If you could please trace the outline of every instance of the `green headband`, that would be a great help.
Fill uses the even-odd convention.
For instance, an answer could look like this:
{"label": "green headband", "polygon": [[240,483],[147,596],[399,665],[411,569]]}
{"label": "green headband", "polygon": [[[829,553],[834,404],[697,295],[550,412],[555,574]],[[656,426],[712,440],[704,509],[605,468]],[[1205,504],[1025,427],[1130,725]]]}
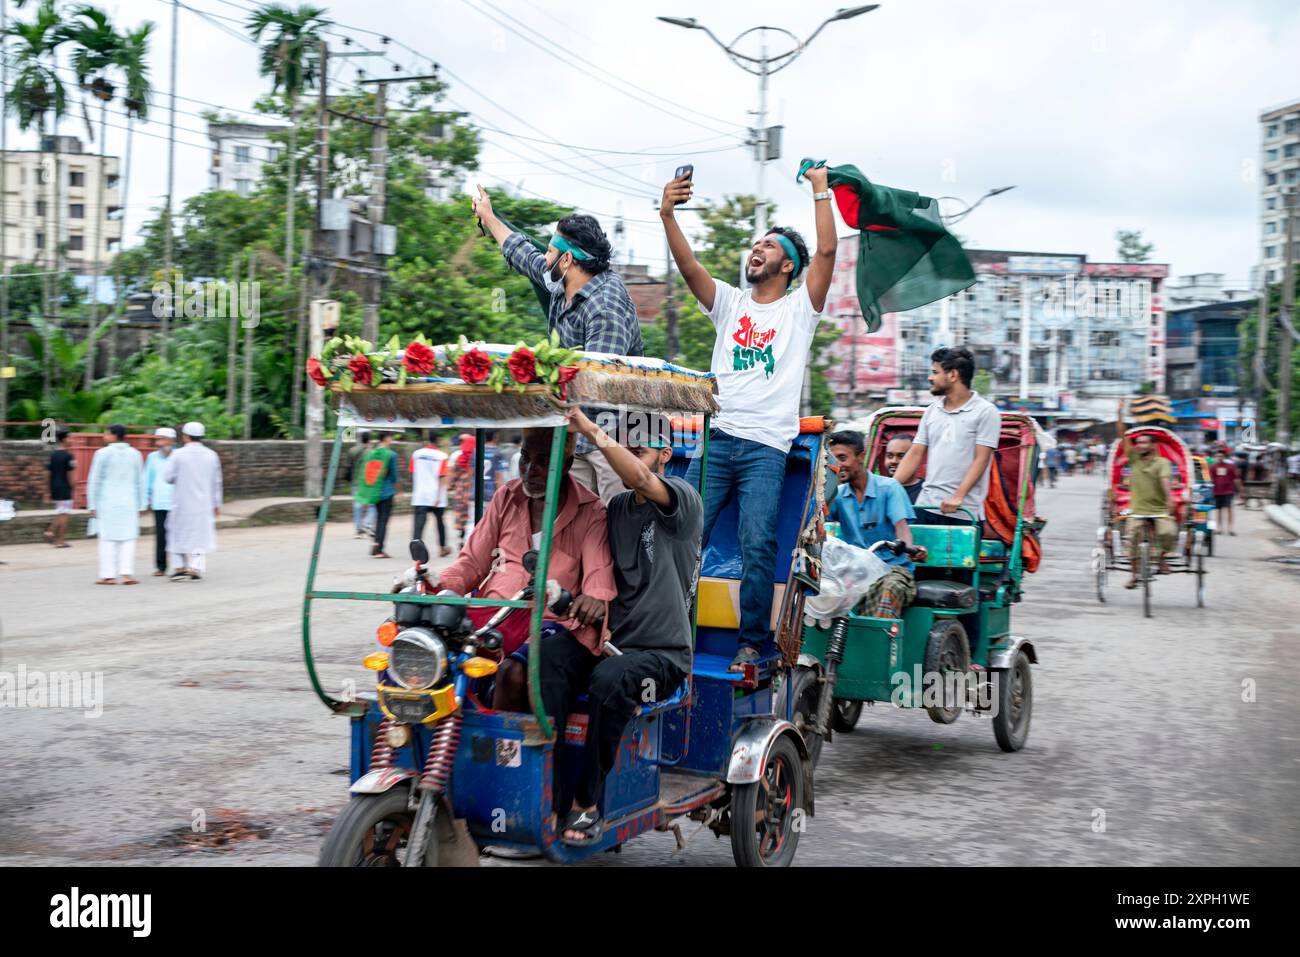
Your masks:
{"label": "green headband", "polygon": [[575,260],[582,261],[589,260],[593,257],[584,250],[566,239],[557,232],[550,240],[551,245],[555,247],[560,253],[569,252]]}
{"label": "green headband", "polygon": [[802,263],[795,246],[791,240],[786,236],[779,233],[768,233],[773,236],[783,249],[794,264],[794,270],[793,274],[796,278],[802,269]]}

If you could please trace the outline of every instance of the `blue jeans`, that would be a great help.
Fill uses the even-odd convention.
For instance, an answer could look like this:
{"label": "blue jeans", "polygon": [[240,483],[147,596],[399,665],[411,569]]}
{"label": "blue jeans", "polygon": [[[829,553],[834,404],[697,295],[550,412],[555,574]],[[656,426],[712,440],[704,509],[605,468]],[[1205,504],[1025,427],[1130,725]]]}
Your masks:
{"label": "blue jeans", "polygon": [[[777,550],[777,519],[786,470],[786,453],[754,441],[736,437],[716,429],[710,431],[708,468],[704,493],[704,518],[702,544],[707,547],[717,516],[735,495],[738,508],[738,538],[742,563],[740,594],[740,644],[756,648],[769,636]],[[698,455],[690,464],[686,480],[694,486],[698,485],[701,461]]]}
{"label": "blue jeans", "polygon": [[354,530],[359,533],[365,530],[373,529],[376,523],[377,509],[375,505],[367,505],[353,499],[353,510]]}

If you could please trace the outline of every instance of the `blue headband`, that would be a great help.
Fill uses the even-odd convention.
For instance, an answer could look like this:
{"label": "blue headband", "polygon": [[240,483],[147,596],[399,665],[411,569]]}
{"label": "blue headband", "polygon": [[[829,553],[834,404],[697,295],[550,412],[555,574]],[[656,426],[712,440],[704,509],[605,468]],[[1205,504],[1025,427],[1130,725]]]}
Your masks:
{"label": "blue headband", "polygon": [[794,264],[793,276],[797,277],[802,268],[802,262],[792,241],[785,235],[778,233],[769,233],[769,235],[774,237]]}
{"label": "blue headband", "polygon": [[551,239],[550,242],[562,255],[565,252],[570,252],[574,259],[581,261],[589,260],[593,257],[584,250],[567,240],[557,232]]}

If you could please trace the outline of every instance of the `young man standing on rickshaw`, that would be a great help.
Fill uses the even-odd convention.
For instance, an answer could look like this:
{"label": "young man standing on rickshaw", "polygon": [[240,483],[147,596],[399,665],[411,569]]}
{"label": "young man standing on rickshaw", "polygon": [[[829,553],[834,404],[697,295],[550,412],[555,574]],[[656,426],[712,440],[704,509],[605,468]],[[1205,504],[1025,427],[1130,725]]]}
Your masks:
{"label": "young man standing on rickshaw", "polygon": [[923,512],[918,518],[919,524],[970,525],[972,520],[958,508],[965,508],[982,520],[990,479],[990,464],[1001,435],[1001,416],[996,407],[970,388],[975,369],[973,354],[965,347],[937,349],[932,355],[931,392],[940,398],[926,407],[911,447],[893,476],[903,486],[912,481],[922,464],[926,464],[925,484],[914,505]]}
{"label": "young man standing on rickshaw", "polygon": [[[865,550],[878,542],[900,539],[911,547],[914,543],[908,522],[916,516],[905,489],[894,478],[868,473],[864,461],[864,440],[861,432],[839,431],[829,437],[829,449],[840,465],[840,483],[829,510],[830,520],[840,523],[839,539]],[[913,562],[905,552],[896,554],[890,549],[880,549],[874,554],[889,566],[888,572],[871,585],[861,604],[867,615],[879,618],[900,618],[903,611],[917,597]]]}
{"label": "young man standing on rickshaw", "polygon": [[[618,595],[609,604],[606,634],[617,652],[605,657],[561,628],[542,636],[541,689],[545,710],[563,724],[579,693],[588,694],[588,720],[583,764],[574,795],[557,786],[555,796],[561,839],[577,845],[599,838],[602,828],[599,806],[624,730],[639,706],[665,700],[672,695],[690,673],[692,656],[690,615],[701,546],[703,503],[693,484],[663,471],[672,456],[668,423],[627,424],[624,448],[575,407],[566,412],[572,427],[602,454],[627,491],[614,497],[608,507],[608,537]],[[556,747],[556,782],[566,781],[567,748]]]}
{"label": "young man standing on rickshaw", "polygon": [[1169,574],[1169,567],[1165,556],[1175,545],[1178,530],[1170,513],[1173,501],[1170,461],[1158,454],[1154,438],[1148,433],[1139,433],[1134,439],[1123,439],[1129,466],[1128,487],[1130,492],[1129,515],[1126,521],[1126,536],[1128,540],[1131,566],[1131,578],[1125,585],[1125,589],[1136,589],[1139,583],[1139,547],[1143,537],[1143,527],[1147,519],[1153,519],[1155,527],[1153,545],[1154,555],[1159,564],[1159,574]]}
{"label": "young man standing on rickshaw", "polygon": [[[799,432],[800,399],[811,345],[831,284],[837,239],[826,168],[814,168],[805,173],[813,189],[818,250],[811,257],[801,236],[789,228],[774,227],[754,243],[746,265],[747,292],[712,277],[698,261],[674,216],[675,206],[693,195],[689,173],[666,184],[659,210],[673,257],[686,283],[717,330],[711,365],[717,380],[721,412],[713,421],[704,501],[703,542],[706,546],[718,515],[734,495],[737,500],[742,573],[740,589],[740,646],[729,670],[740,671],[760,658],[760,646],[769,636],[777,554],[777,514],[785,477],[787,453]],[[690,465],[686,482],[697,486],[701,461],[698,455]],[[797,289],[791,287],[806,267],[808,277]]]}
{"label": "young man standing on rickshaw", "polygon": [[[544,256],[523,233],[514,231],[495,216],[488,193],[480,186],[473,204],[473,213],[501,247],[502,254],[511,268],[551,292],[547,328],[558,333],[560,347],[625,356],[641,356],[644,352],[636,308],[621,278],[611,268],[612,247],[595,217],[574,212],[560,219]],[[604,458],[583,437],[576,447],[573,478],[598,494],[605,505],[623,489]]]}

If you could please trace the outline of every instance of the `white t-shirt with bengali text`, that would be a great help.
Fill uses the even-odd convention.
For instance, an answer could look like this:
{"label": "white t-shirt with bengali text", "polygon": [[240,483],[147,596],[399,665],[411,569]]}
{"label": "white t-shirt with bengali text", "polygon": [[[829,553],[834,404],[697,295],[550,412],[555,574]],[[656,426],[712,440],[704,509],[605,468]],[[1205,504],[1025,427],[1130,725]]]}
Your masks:
{"label": "white t-shirt with bengali text", "polygon": [[412,489],[411,506],[446,507],[449,481],[448,454],[435,447],[425,446],[413,452],[410,461],[410,469],[412,476]]}
{"label": "white t-shirt with bengali text", "polygon": [[812,342],[821,314],[814,310],[805,285],[801,285],[779,300],[765,304],[755,303],[750,294],[715,278],[715,295],[712,310],[700,309],[713,321],[717,334],[710,367],[717,379],[721,411],[711,424],[732,436],[761,443],[787,453],[799,430],[799,416],[805,371]]}

